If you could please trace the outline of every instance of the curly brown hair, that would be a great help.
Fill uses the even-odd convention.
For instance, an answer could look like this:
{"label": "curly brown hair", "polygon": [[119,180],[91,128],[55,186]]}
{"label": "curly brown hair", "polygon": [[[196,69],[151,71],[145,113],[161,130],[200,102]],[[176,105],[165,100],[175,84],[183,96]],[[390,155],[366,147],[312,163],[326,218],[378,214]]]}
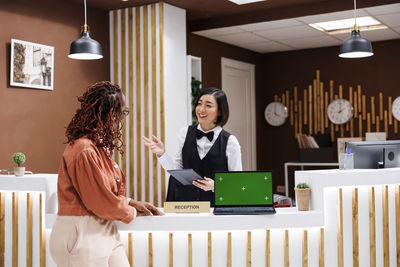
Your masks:
{"label": "curly brown hair", "polygon": [[77,109],[76,113],[67,127],[66,131],[67,143],[73,144],[74,141],[84,136],[91,140],[100,148],[104,148],[112,154],[115,147],[123,155],[122,144],[122,124],[121,122],[123,118],[122,111],[123,107],[121,106],[122,100],[122,92],[119,86],[106,81],[102,81],[89,86],[87,90],[82,96],[78,97],[78,101],[81,102],[81,107]]}

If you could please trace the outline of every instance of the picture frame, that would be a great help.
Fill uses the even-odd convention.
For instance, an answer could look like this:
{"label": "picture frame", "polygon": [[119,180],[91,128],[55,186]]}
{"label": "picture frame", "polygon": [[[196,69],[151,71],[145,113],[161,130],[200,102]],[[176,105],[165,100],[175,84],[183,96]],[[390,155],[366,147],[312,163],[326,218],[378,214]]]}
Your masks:
{"label": "picture frame", "polygon": [[30,42],[15,39],[11,39],[11,51],[10,74],[10,86],[50,90],[53,90],[54,86],[54,47]]}

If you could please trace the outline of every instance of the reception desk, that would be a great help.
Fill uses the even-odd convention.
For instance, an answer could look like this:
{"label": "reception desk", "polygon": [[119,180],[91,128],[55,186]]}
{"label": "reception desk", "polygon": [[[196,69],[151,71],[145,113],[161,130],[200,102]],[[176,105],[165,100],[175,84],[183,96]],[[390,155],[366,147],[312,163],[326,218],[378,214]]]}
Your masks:
{"label": "reception desk", "polygon": [[[306,181],[312,186],[312,210],[305,212],[298,212],[296,208],[280,208],[275,215],[242,216],[216,216],[208,213],[192,214],[170,214],[160,217],[139,217],[128,224],[116,222],[129,259],[133,266],[255,266],[370,266],[371,260],[378,266],[395,266],[400,258],[396,248],[400,246],[399,190],[400,178],[400,169],[384,169],[382,170],[362,170],[342,171],[336,170],[298,171],[295,175],[296,183]],[[0,176],[1,207],[0,243],[3,237],[4,251],[0,250],[0,260],[4,258],[4,266],[11,266],[15,259],[22,265],[31,261],[33,266],[56,266],[49,255],[48,244],[49,234],[56,217],[55,210],[56,197],[52,197],[56,191],[56,175],[36,175],[23,178]],[[14,220],[19,221],[16,228]],[[31,179],[28,183],[24,179]]]}

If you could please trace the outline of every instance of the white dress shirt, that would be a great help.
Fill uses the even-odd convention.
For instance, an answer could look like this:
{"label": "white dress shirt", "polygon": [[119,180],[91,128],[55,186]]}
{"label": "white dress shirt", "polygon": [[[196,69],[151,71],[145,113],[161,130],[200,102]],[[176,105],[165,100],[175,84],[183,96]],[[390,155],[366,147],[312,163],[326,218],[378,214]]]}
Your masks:
{"label": "white dress shirt", "polygon": [[[183,169],[182,156],[182,151],[186,137],[189,126],[184,126],[186,127],[181,128],[178,134],[178,149],[176,155],[172,157],[165,153],[160,157],[159,156],[158,160],[162,167],[166,170]],[[242,171],[242,166],[240,145],[236,137],[232,135],[230,135],[227,142],[226,153],[227,158],[228,162],[228,171]],[[209,151],[215,142],[222,130],[221,126],[217,126],[209,131],[204,131],[199,124],[196,128],[206,133],[213,131],[214,135],[212,141],[209,141],[206,136],[196,140],[197,144],[197,149],[200,159],[203,159]]]}

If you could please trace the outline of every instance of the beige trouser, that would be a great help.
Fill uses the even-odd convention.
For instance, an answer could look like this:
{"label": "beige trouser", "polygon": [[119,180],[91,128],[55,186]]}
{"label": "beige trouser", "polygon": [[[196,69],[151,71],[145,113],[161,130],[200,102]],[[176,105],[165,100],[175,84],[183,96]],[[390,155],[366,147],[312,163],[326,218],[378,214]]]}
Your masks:
{"label": "beige trouser", "polygon": [[119,234],[117,229],[113,222],[93,216],[58,216],[52,230],[50,238],[50,252],[53,259],[59,267],[130,267],[123,244],[119,240]]}

